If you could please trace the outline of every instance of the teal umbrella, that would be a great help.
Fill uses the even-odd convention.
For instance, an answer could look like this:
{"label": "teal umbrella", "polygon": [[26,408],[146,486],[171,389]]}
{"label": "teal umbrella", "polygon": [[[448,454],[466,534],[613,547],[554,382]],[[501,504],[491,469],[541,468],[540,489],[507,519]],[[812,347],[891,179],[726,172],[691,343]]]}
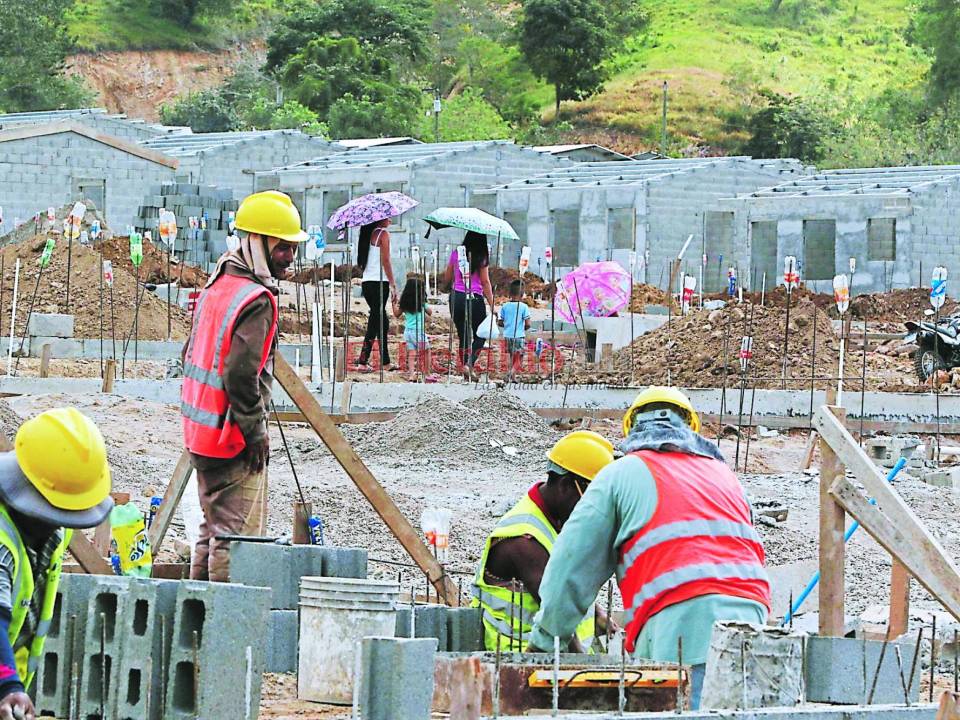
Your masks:
{"label": "teal umbrella", "polygon": [[521,239],[508,222],[476,208],[462,208],[448,207],[438,209],[428,215],[423,219],[433,228],[440,229],[448,227],[454,227],[487,235],[498,236],[504,239],[517,240]]}

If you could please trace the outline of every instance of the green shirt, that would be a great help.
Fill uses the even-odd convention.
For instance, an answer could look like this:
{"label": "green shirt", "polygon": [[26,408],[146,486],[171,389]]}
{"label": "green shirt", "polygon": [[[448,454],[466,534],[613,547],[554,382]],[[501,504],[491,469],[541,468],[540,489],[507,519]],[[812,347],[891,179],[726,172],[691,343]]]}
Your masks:
{"label": "green shirt", "polygon": [[425,313],[422,309],[419,313],[412,313],[404,312],[405,331],[416,331],[423,332],[425,327]]}
{"label": "green shirt", "polygon": [[[535,619],[530,641],[540,649],[551,649],[554,635],[564,638],[571,636],[577,624],[594,602],[599,590],[616,571],[620,547],[650,521],[658,504],[657,484],[645,463],[637,456],[627,455],[604,468],[589,486],[560,533],[544,573],[540,588],[541,604]],[[637,639],[635,656],[668,663],[677,660],[677,639],[682,633],[684,662],[689,665],[705,663],[714,620],[733,620],[756,623],[765,623],[767,614],[765,606],[751,600],[719,595],[707,595],[671,605],[651,617],[642,629]]]}

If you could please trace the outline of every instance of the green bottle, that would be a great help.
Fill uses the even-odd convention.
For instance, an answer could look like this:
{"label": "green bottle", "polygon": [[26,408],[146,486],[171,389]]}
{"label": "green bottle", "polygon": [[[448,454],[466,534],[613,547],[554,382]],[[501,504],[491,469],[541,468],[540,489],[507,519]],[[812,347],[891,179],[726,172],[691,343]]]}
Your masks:
{"label": "green bottle", "polygon": [[139,509],[132,502],[112,508],[110,515],[111,533],[116,545],[120,563],[121,575],[148,578],[152,575],[152,553],[143,516]]}

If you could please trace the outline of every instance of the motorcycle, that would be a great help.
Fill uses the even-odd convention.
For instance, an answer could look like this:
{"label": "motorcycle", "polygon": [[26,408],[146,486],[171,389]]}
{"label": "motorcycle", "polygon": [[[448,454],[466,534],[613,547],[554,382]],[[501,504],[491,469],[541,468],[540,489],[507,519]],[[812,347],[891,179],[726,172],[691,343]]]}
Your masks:
{"label": "motorcycle", "polygon": [[948,370],[960,366],[960,316],[942,317],[939,322],[923,320],[919,322],[909,321],[905,323],[907,333],[904,338],[905,342],[918,345],[914,357],[915,370],[919,379],[924,382],[939,370]]}

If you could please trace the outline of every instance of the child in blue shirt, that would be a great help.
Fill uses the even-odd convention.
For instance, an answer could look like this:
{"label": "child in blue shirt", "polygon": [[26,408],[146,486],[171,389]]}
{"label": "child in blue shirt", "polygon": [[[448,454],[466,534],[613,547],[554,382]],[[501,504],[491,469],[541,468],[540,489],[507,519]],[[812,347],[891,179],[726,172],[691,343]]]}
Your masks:
{"label": "child in blue shirt", "polygon": [[517,279],[511,282],[509,289],[510,301],[501,306],[499,314],[499,324],[503,329],[505,350],[509,357],[510,364],[506,380],[512,382],[516,373],[520,368],[525,345],[525,334],[531,324],[529,308],[522,300],[523,295],[521,279]]}
{"label": "child in blue shirt", "polygon": [[393,298],[393,315],[398,318],[402,315],[404,319],[404,336],[408,357],[408,381],[416,381],[418,365],[422,365],[426,382],[437,382],[438,377],[431,372],[432,364],[429,339],[427,337],[425,327],[426,316],[433,314],[426,302],[426,290],[423,279],[412,275],[408,279],[399,299]]}

